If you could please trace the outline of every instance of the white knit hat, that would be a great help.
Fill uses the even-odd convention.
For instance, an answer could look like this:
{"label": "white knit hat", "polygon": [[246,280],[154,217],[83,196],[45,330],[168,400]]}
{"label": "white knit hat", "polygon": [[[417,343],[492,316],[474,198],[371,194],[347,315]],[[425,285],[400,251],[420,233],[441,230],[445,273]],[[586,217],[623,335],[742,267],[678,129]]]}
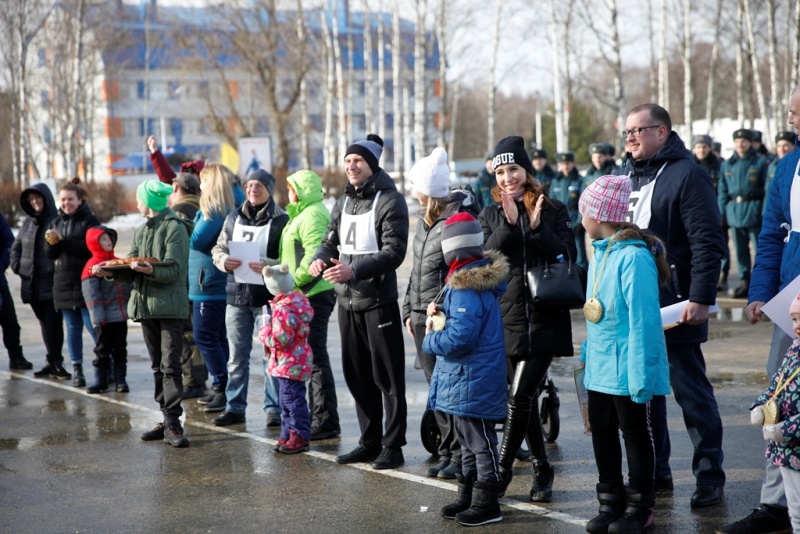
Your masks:
{"label": "white knit hat", "polygon": [[436,147],[429,156],[422,158],[416,162],[409,172],[409,178],[410,182],[415,189],[426,196],[433,198],[444,198],[448,196],[449,192],[449,177],[450,171],[447,161],[447,152],[442,148]]}

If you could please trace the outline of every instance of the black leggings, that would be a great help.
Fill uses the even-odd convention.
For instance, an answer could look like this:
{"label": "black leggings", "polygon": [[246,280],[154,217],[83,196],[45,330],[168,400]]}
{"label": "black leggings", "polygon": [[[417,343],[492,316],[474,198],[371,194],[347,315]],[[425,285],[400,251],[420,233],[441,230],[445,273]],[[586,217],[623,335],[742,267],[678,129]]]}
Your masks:
{"label": "black leggings", "polygon": [[531,452],[534,461],[547,462],[547,457],[538,406],[538,388],[548,369],[553,357],[539,355],[517,362],[509,362],[509,375],[512,377],[508,403],[508,413],[504,428],[504,434],[500,452],[500,466],[508,470],[512,468],[515,456],[522,443],[523,439],[527,437]]}

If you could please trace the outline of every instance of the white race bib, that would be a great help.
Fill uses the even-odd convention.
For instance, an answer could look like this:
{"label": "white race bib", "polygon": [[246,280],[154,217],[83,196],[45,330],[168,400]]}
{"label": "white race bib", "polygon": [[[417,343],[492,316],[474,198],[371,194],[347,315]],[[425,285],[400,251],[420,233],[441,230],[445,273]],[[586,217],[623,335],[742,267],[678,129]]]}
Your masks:
{"label": "white race bib", "polygon": [[238,217],[232,230],[231,241],[248,242],[254,242],[259,244],[259,259],[263,260],[267,259],[267,252],[269,244],[269,233],[273,219],[270,219],[266,226],[251,226],[240,224]]}
{"label": "white race bib", "polygon": [[378,242],[375,224],[375,213],[381,191],[378,191],[373,201],[371,210],[369,212],[357,215],[351,215],[346,213],[346,208],[349,198],[346,198],[342,209],[339,231],[340,244],[339,247],[339,252],[350,256],[357,255],[371,254],[379,252]]}
{"label": "white race bib", "polygon": [[[653,180],[636,191],[632,191],[630,196],[627,220],[642,229],[648,229],[652,214],[651,210],[653,193],[657,179],[663,171],[668,163],[664,163]],[[631,173],[627,173],[629,178]]]}

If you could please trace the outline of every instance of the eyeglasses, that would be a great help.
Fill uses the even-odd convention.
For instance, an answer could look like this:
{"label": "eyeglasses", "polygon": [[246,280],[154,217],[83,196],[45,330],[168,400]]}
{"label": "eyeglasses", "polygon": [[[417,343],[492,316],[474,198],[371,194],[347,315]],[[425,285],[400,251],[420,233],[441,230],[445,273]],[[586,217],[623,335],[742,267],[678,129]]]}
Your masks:
{"label": "eyeglasses", "polygon": [[628,129],[630,130],[622,130],[621,133],[624,139],[630,136],[637,137],[641,136],[644,131],[661,127],[663,125],[653,125],[649,126],[643,127]]}

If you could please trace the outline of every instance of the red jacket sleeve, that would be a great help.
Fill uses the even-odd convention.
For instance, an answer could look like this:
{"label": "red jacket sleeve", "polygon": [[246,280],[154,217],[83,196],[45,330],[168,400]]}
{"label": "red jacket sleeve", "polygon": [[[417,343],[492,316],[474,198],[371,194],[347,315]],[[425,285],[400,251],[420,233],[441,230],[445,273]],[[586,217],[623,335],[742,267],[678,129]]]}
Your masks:
{"label": "red jacket sleeve", "polygon": [[176,175],[169,164],[166,158],[159,149],[155,152],[148,155],[160,182],[161,181],[171,186]]}

